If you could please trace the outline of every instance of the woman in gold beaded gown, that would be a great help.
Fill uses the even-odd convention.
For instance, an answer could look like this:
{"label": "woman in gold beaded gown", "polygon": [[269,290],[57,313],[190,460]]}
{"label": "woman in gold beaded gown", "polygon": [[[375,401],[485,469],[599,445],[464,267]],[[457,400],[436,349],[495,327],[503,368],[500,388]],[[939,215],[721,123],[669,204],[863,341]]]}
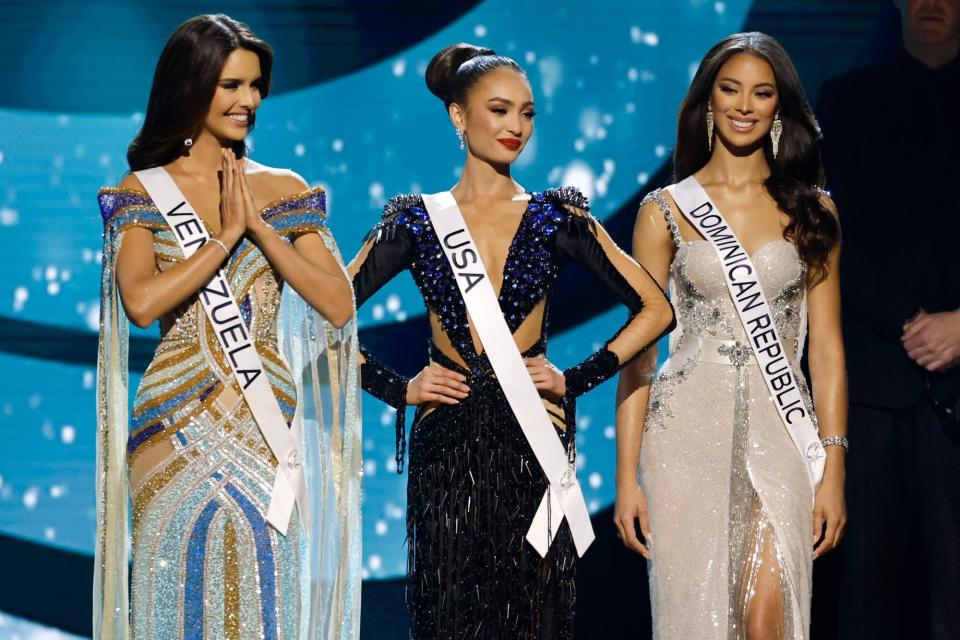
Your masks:
{"label": "woman in gold beaded gown", "polygon": [[826,453],[825,476],[814,494],[804,457],[794,444],[772,401],[729,292],[716,251],[683,217],[669,193],[659,189],[645,198],[638,215],[634,239],[635,256],[663,286],[669,281],[679,327],[671,336],[670,356],[651,385],[655,351],[623,371],[618,390],[617,439],[618,450],[616,524],[626,545],[647,557],[655,639],[809,639],[813,559],[837,545],[846,520],[843,500],[846,398],[838,282],[839,227],[833,203],[823,190],[817,127],[792,64],[778,42],[761,33],[732,35],[712,48],[699,67],[680,112],[675,158],[675,180],[694,176],[709,195],[752,260],[810,416],[814,406],[799,369],[807,324],[810,328],[809,363],[820,434]]}
{"label": "woman in gold beaded gown", "polygon": [[[272,50],[245,26],[224,15],[205,15],[184,22],[171,37],[158,62],[143,127],[127,151],[132,171],[162,167],[206,229],[210,240],[189,255],[153,199],[158,193],[132,172],[116,187],[99,193],[104,231],[100,350],[98,364],[98,528],[93,637],[107,639],[356,639],[359,629],[359,384],[351,284],[326,223],[325,194],[290,171],[273,169],[246,159],[244,139],[270,86]],[[294,444],[283,464],[302,470],[305,486],[287,519],[270,511],[282,468],[260,418],[234,374],[236,355],[225,351],[201,302],[220,272],[234,294],[242,323],[232,328],[250,339],[276,402],[280,433]],[[137,390],[130,420],[127,409],[127,320],[143,328],[160,321],[161,340]],[[132,572],[128,594],[128,500],[132,496]]]}

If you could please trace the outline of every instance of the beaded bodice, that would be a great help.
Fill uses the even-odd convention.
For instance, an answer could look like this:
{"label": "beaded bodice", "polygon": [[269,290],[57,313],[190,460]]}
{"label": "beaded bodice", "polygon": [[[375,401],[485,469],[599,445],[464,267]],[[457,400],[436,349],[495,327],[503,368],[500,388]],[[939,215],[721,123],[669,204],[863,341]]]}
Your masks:
{"label": "beaded bodice", "polygon": [[[554,189],[539,193],[531,193],[529,202],[509,248],[503,271],[503,278],[498,301],[511,332],[515,332],[538,303],[549,295],[550,289],[566,258],[556,247],[555,236],[563,224],[588,225],[593,218],[572,212],[568,207],[586,210],[587,200],[576,189]],[[486,354],[476,354],[470,332],[466,308],[454,278],[453,272],[434,231],[420,196],[407,195],[395,197],[388,205],[383,219],[375,230],[379,234],[405,232],[412,240],[409,268],[428,310],[435,314],[459,355],[472,368],[483,369],[487,367]],[[541,341],[533,348],[542,352],[542,343],[548,321],[544,313],[544,326],[541,331]],[[365,291],[357,291],[358,305],[365,299]]]}
{"label": "beaded bodice", "polygon": [[[684,330],[679,339],[690,336],[745,341],[745,334],[727,287],[719,259],[710,243],[705,240],[686,241],[681,237],[672,211],[662,192],[658,190],[649,195],[643,202],[656,201],[666,220],[676,247],[670,271],[672,300],[676,311],[678,323]],[[772,310],[776,326],[785,346],[796,351],[801,332],[806,275],[806,266],[800,258],[794,245],[784,240],[776,240],[760,246],[750,257],[756,268],[760,282]]]}
{"label": "beaded bodice", "polygon": [[[198,411],[216,406],[217,410],[234,407],[243,412],[246,405],[239,402],[240,388],[196,293],[161,320],[161,339],[137,393],[132,419],[129,452],[132,456],[142,444],[173,432]],[[295,385],[277,345],[276,325],[283,283],[258,247],[245,236],[222,266],[285,417],[292,419],[296,403]],[[150,198],[140,192],[124,189],[103,189],[98,196],[105,227],[105,243],[118,251],[124,233],[134,227],[146,228],[153,233],[153,249],[158,273],[169,270],[184,261],[184,255],[171,230]],[[260,211],[263,219],[282,236],[291,240],[300,234],[325,228],[325,193],[319,188],[273,202]],[[113,278],[112,265],[104,269],[104,278]]]}

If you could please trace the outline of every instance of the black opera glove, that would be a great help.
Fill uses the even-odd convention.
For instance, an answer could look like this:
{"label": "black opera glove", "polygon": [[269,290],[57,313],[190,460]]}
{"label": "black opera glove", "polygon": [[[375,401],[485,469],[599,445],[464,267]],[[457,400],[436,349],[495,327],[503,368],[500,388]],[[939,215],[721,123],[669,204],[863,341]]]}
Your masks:
{"label": "black opera glove", "polygon": [[575,398],[589,391],[617,374],[621,367],[620,359],[615,353],[603,347],[579,364],[563,371],[566,388],[566,397]]}
{"label": "black opera glove", "polygon": [[406,409],[406,392],[410,379],[398,373],[377,359],[361,345],[360,350],[364,357],[365,361],[361,368],[361,382],[363,389],[395,409],[396,413],[395,431],[396,447],[395,459],[397,463],[397,473],[402,475],[406,445],[405,425]]}

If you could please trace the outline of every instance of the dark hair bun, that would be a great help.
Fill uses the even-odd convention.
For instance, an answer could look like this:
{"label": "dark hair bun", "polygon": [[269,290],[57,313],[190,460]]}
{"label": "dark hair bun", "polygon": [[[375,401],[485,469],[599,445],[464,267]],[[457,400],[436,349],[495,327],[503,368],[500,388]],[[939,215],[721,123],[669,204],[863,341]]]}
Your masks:
{"label": "dark hair bun", "polygon": [[426,83],[430,91],[439,98],[447,105],[455,101],[451,85],[454,77],[459,69],[465,62],[481,56],[492,56],[496,53],[491,49],[477,46],[466,43],[457,43],[443,49],[432,58],[427,67],[425,74]]}

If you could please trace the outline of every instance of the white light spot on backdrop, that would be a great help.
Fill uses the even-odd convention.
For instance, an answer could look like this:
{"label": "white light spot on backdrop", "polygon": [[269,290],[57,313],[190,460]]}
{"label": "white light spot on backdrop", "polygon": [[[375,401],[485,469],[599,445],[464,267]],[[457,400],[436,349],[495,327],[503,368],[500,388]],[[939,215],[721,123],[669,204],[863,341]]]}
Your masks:
{"label": "white light spot on backdrop", "polygon": [[70,117],[65,114],[60,114],[57,118],[57,124],[60,126],[64,126],[68,125],[70,121]]}
{"label": "white light spot on backdrop", "polygon": [[598,489],[602,484],[602,478],[601,474],[597,472],[592,472],[594,473],[589,474],[588,479],[589,486],[594,489]]}
{"label": "white light spot on backdrop", "polygon": [[131,116],[131,121],[135,124],[139,124],[142,122],[144,115],[142,112],[134,112]]}
{"label": "white light spot on backdrop", "polygon": [[551,98],[555,95],[557,88],[563,83],[563,65],[560,59],[554,56],[550,56],[540,60],[538,66],[540,73],[540,89],[546,98]]}
{"label": "white light spot on backdrop", "polygon": [[331,147],[334,152],[338,153],[342,151],[344,147],[344,143],[342,139],[337,138],[332,141]]}
{"label": "white light spot on backdrop", "polygon": [[643,43],[649,46],[654,47],[659,44],[659,36],[655,33],[651,32],[647,32],[643,34],[642,39]]}
{"label": "white light spot on backdrop", "polygon": [[400,311],[395,314],[395,316],[396,320],[401,322],[406,320],[408,316],[406,312],[404,311]]}
{"label": "white light spot on backdrop", "polygon": [[2,165],[4,160],[4,155],[3,151],[0,151],[0,165]]}
{"label": "white light spot on backdrop", "polygon": [[718,1],[714,3],[714,8],[716,12],[721,14],[725,12],[726,7],[725,3],[721,1]]}
{"label": "white light spot on backdrop", "polygon": [[385,463],[385,467],[387,471],[392,474],[397,472],[398,467],[395,458],[388,458]]}
{"label": "white light spot on backdrop", "polygon": [[14,290],[13,303],[13,309],[16,313],[22,311],[29,298],[29,293],[26,287],[19,286]]}
{"label": "white light spot on backdrop", "polygon": [[297,157],[302,157],[305,155],[306,151],[305,145],[301,143],[297,143],[294,148],[294,152]]}
{"label": "white light spot on backdrop", "polygon": [[378,321],[383,319],[385,314],[385,310],[382,304],[375,304],[372,309],[372,317]]}
{"label": "white light spot on backdrop", "polygon": [[92,370],[88,370],[83,372],[82,385],[85,390],[89,390],[93,388],[95,381],[95,372]]}
{"label": "white light spot on backdrop", "polygon": [[92,301],[84,313],[84,318],[86,326],[92,331],[97,331],[99,327],[100,305],[99,301]]}
{"label": "white light spot on backdrop", "polygon": [[34,410],[38,408],[42,402],[42,395],[38,393],[34,393],[29,396],[27,404],[29,408]]}
{"label": "white light spot on backdrop", "polygon": [[48,294],[54,296],[60,293],[60,282],[53,281],[48,283],[46,288]]}
{"label": "white light spot on backdrop", "polygon": [[646,172],[640,172],[637,176],[637,181],[639,185],[645,185],[649,180],[649,174]]}
{"label": "white light spot on backdrop", "polygon": [[41,432],[45,439],[49,440],[53,440],[55,436],[54,427],[51,421],[48,419],[43,421],[41,425]]}
{"label": "white light spot on backdrop", "polygon": [[382,558],[378,555],[374,554],[369,557],[368,561],[368,565],[371,571],[380,571],[382,568]]}
{"label": "white light spot on backdrop", "polygon": [[579,188],[588,199],[592,199],[594,195],[594,173],[590,167],[584,162],[580,160],[575,160],[567,165],[560,183],[565,186],[573,186]]}
{"label": "white light spot on backdrop", "polygon": [[49,490],[50,496],[55,499],[63,497],[66,493],[66,487],[63,485],[52,485]]}
{"label": "white light spot on backdrop", "polygon": [[371,476],[375,475],[377,471],[377,465],[376,461],[372,460],[366,460],[363,464],[364,475]]}
{"label": "white light spot on backdrop", "polygon": [[583,152],[586,148],[586,142],[582,139],[578,139],[574,141],[574,147],[577,152]]}
{"label": "white light spot on backdrop", "polygon": [[392,74],[396,77],[401,77],[405,74],[407,63],[405,59],[400,58],[394,61],[392,65]]}
{"label": "white light spot on backdrop", "polygon": [[375,525],[375,531],[378,536],[384,536],[388,531],[388,525],[386,521],[382,520],[378,520]]}
{"label": "white light spot on backdrop", "polygon": [[598,136],[598,132],[601,127],[601,113],[595,108],[585,108],[581,113],[579,120],[579,127],[584,137],[589,140],[595,140]]}
{"label": "white light spot on backdrop", "polygon": [[667,147],[661,144],[656,146],[654,150],[655,154],[659,159],[665,156],[667,152]]}
{"label": "white light spot on backdrop", "polygon": [[9,416],[13,414],[13,409],[12,404],[8,402],[4,404],[3,409],[3,413],[7,416]]}
{"label": "white light spot on backdrop", "polygon": [[29,487],[24,493],[22,499],[25,508],[32,510],[37,506],[39,498],[39,491],[37,487]]}
{"label": "white light spot on backdrop", "polygon": [[363,444],[363,448],[365,452],[369,452],[374,450],[375,446],[373,439],[369,438],[365,438]]}
{"label": "white light spot on backdrop", "polygon": [[76,438],[76,428],[72,425],[67,424],[62,427],[60,435],[62,443],[69,445],[74,443]]}
{"label": "white light spot on backdrop", "polygon": [[633,102],[630,102],[626,103],[625,108],[626,113],[631,114],[635,113],[636,109],[636,104]]}
{"label": "white light spot on backdrop", "polygon": [[534,51],[529,51],[525,53],[524,60],[526,64],[533,64],[536,60],[537,57]]}
{"label": "white light spot on backdrop", "polygon": [[54,540],[56,536],[56,530],[52,527],[46,527],[44,531],[44,535],[46,540],[50,541]]}
{"label": "white light spot on backdrop", "polygon": [[0,225],[9,227],[17,224],[19,220],[19,211],[5,206],[0,208]]}
{"label": "white light spot on backdrop", "polygon": [[399,310],[401,306],[401,302],[400,297],[396,294],[392,294],[388,296],[386,303],[386,307],[387,311],[391,313],[395,313]]}
{"label": "white light spot on backdrop", "polygon": [[389,519],[398,520],[404,518],[405,514],[404,509],[398,505],[390,501],[385,504],[384,510],[386,515]]}
{"label": "white light spot on backdrop", "polygon": [[48,282],[51,281],[56,280],[58,275],[58,271],[56,267],[52,265],[48,265],[44,273],[45,278]]}
{"label": "white light spot on backdrop", "polygon": [[611,440],[615,439],[616,433],[614,425],[607,425],[604,429],[603,435],[606,439]]}
{"label": "white light spot on backdrop", "polygon": [[636,82],[639,76],[639,73],[637,69],[633,67],[628,69],[627,74],[628,79],[632,82]]}
{"label": "white light spot on backdrop", "polygon": [[630,31],[630,37],[632,42],[636,44],[640,43],[643,33],[641,29],[637,26],[631,26]]}
{"label": "white light spot on backdrop", "polygon": [[384,410],[381,413],[380,417],[380,421],[381,425],[385,427],[391,425],[394,421],[396,413],[395,409],[389,406],[385,406]]}
{"label": "white light spot on backdrop", "polygon": [[111,162],[111,158],[110,158],[109,154],[101,154],[99,157],[99,163],[101,167],[105,168],[109,166]]}
{"label": "white light spot on backdrop", "polygon": [[479,24],[474,27],[474,33],[476,37],[481,38],[485,37],[487,35],[488,31],[486,26],[482,24]]}

